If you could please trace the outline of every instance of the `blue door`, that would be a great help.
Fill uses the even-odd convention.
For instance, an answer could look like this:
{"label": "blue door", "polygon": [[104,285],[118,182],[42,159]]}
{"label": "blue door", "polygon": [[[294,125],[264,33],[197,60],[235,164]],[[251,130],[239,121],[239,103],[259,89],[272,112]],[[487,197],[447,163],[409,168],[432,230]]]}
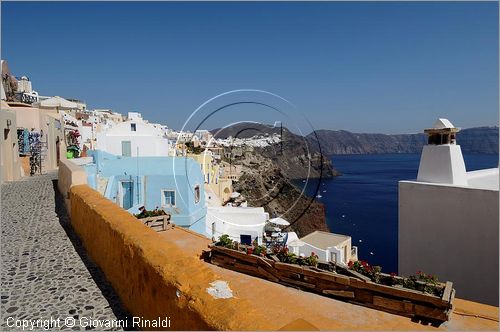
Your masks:
{"label": "blue door", "polygon": [[121,181],[122,189],[122,207],[126,210],[130,209],[133,205],[133,182],[131,181],[123,181],[122,183]]}

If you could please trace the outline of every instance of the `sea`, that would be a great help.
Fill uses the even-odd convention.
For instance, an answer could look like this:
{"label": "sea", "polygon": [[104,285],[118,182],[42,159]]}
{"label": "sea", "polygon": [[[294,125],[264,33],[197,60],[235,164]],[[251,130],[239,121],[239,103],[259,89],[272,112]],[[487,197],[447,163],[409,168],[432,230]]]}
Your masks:
{"label": "sea", "polygon": [[[318,200],[325,204],[327,223],[332,232],[352,236],[352,245],[358,246],[358,258],[366,261],[372,265],[378,265],[382,267],[382,271],[389,273],[398,271],[398,180],[416,180],[420,158],[420,154],[372,154],[368,155],[335,155],[331,157],[334,168],[340,171],[343,175],[333,178],[309,181],[306,188],[306,193],[312,196],[319,180],[320,184],[319,192],[321,196]],[[473,154],[465,154],[464,158],[467,171],[497,167],[499,155]],[[298,181],[297,186],[303,186],[303,181]]]}

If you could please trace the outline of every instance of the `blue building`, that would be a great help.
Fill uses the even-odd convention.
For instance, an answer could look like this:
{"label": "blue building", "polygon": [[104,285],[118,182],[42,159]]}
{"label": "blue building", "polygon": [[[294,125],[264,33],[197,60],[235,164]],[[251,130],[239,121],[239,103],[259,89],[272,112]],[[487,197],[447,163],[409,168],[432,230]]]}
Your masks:
{"label": "blue building", "polygon": [[92,151],[93,163],[84,166],[88,176],[88,184],[106,197],[130,212],[137,213],[140,206],[145,206],[148,211],[159,207],[172,215],[172,220],[176,225],[188,228],[204,235],[206,231],[205,222],[207,209],[205,203],[204,180],[200,165],[194,159],[179,157],[123,157],[114,155],[101,151]]}

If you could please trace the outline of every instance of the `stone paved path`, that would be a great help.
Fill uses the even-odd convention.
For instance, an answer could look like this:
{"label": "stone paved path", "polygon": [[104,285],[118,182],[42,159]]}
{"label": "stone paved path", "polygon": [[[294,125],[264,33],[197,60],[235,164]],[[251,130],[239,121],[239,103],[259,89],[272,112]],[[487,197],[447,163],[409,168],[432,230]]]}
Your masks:
{"label": "stone paved path", "polygon": [[[119,299],[105,279],[101,271],[90,261],[77,237],[73,234],[62,198],[57,190],[56,173],[51,173],[1,185],[1,283],[0,330],[9,330],[6,318],[23,319],[39,319],[75,317],[77,324],[81,317],[100,319],[124,319],[127,315],[120,305]],[[78,325],[71,328],[61,323],[61,329],[85,330]]]}

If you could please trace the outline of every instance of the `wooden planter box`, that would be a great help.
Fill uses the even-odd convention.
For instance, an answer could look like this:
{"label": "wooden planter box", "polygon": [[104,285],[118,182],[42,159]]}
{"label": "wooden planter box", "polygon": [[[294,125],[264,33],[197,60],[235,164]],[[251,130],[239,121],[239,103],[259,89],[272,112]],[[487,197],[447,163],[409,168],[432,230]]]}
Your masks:
{"label": "wooden planter box", "polygon": [[163,231],[172,227],[172,224],[170,224],[170,216],[168,215],[163,215],[161,216],[149,217],[137,219],[139,220],[145,225],[155,229],[157,231]]}
{"label": "wooden planter box", "polygon": [[[443,288],[442,296],[440,297],[414,290],[396,286],[388,286],[372,282],[369,278],[351,270],[341,271],[348,275],[327,271],[313,267],[288,264],[271,259],[254,255],[249,255],[244,252],[212,245],[207,253],[207,259],[213,264],[225,268],[265,279],[282,284],[359,304],[388,312],[438,324],[448,320],[452,310],[455,291],[451,282],[440,284]],[[390,277],[383,273],[381,277]]]}

